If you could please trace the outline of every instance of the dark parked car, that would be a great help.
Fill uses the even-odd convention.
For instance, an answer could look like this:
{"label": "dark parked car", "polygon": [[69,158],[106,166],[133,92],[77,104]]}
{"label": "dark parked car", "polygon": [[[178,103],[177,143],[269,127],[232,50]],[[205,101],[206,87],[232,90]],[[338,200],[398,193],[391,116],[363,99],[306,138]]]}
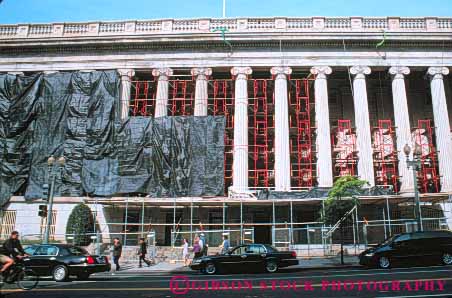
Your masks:
{"label": "dark parked car", "polygon": [[293,251],[286,251],[280,252],[270,245],[256,244],[250,244],[248,245],[241,245],[231,249],[225,255],[205,256],[200,258],[194,259],[190,267],[192,270],[200,270],[208,274],[214,274],[220,271],[255,269],[261,269],[271,273],[275,272],[280,268],[299,264],[296,258],[296,253]]}
{"label": "dark parked car", "polygon": [[393,236],[377,246],[378,247],[368,249],[360,254],[360,264],[367,266],[377,266],[386,269],[392,266],[411,263],[417,265],[421,263],[442,263],[446,265],[452,265],[452,231],[425,231],[423,232],[406,233]]}
{"label": "dark parked car", "polygon": [[24,258],[24,264],[40,276],[52,276],[55,281],[65,281],[70,275],[74,275],[81,279],[87,279],[92,273],[110,271],[111,265],[110,265],[107,257],[91,255],[84,249],[76,246],[60,244],[51,244],[47,245],[33,245],[26,248],[25,252],[31,256]]}

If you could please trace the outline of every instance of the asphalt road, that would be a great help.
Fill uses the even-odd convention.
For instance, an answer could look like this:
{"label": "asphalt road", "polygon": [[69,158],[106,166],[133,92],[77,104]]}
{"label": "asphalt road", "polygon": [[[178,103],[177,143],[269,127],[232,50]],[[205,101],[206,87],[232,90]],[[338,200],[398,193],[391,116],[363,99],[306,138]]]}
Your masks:
{"label": "asphalt road", "polygon": [[431,267],[396,268],[389,270],[367,269],[362,268],[314,269],[283,270],[275,274],[253,273],[245,274],[241,273],[210,276],[201,275],[195,272],[173,273],[141,273],[121,272],[115,275],[107,274],[100,274],[92,276],[88,281],[73,281],[58,283],[48,280],[40,281],[39,286],[31,291],[22,291],[10,286],[3,288],[3,296],[9,298],[95,297],[120,298],[149,297],[179,297],[183,298],[192,297],[243,297],[247,298],[270,297],[286,298],[293,297],[308,297],[312,298],[323,297],[367,297],[408,298],[421,297],[444,298],[452,297],[452,266],[436,266]]}

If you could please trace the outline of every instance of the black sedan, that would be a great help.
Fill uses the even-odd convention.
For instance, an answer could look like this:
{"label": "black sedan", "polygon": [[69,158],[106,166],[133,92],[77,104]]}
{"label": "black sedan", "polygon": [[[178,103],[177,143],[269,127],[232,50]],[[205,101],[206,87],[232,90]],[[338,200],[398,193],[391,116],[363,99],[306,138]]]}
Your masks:
{"label": "black sedan", "polygon": [[360,254],[360,264],[365,266],[372,267],[377,266],[384,269],[403,264],[411,264],[418,265],[443,263],[445,265],[452,265],[452,232],[448,231],[424,231],[422,232],[405,233],[393,236],[377,246],[366,250]]}
{"label": "black sedan", "polygon": [[38,276],[52,276],[55,281],[65,281],[70,275],[74,275],[81,279],[86,279],[93,273],[110,271],[111,265],[110,265],[107,257],[91,255],[84,249],[76,246],[60,244],[50,244],[46,245],[33,245],[26,248],[25,251],[29,256],[29,257],[24,258],[24,264],[35,272]]}
{"label": "black sedan", "polygon": [[206,256],[200,258],[194,259],[190,267],[193,270],[199,270],[208,274],[214,274],[220,271],[225,271],[253,269],[263,269],[270,273],[274,273],[280,268],[299,264],[294,251],[285,251],[281,252],[271,246],[262,244],[250,244],[248,245],[241,245],[234,248],[224,255]]}

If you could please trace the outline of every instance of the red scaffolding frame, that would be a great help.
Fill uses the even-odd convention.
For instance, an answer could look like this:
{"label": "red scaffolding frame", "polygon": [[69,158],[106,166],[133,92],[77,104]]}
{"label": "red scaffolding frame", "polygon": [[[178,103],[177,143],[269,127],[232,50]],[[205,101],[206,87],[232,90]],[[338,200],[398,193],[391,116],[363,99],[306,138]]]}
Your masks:
{"label": "red scaffolding frame", "polygon": [[434,145],[434,141],[433,130],[431,123],[431,119],[424,119],[422,120],[418,120],[418,124],[417,128],[414,132],[414,138],[416,145],[420,147],[421,157],[420,155],[421,164],[421,168],[418,172],[418,187],[421,192],[439,192],[440,186],[440,178],[438,174],[437,167],[437,154],[436,149]]}
{"label": "red scaffolding frame", "polygon": [[313,152],[313,144],[315,144],[313,140],[311,123],[310,88],[308,79],[291,79],[289,86],[289,118],[290,140],[291,166],[291,185],[294,187],[310,187],[314,186],[314,164],[313,160],[315,155]]}
{"label": "red scaffolding frame", "polygon": [[129,114],[132,116],[153,116],[155,111],[155,103],[156,87],[157,83],[156,80],[146,81],[137,81],[131,81],[131,99],[129,105]]}
{"label": "red scaffolding frame", "polygon": [[218,79],[209,81],[208,113],[211,115],[218,116],[225,116],[225,119],[224,150],[224,172],[225,194],[227,194],[228,187],[232,185],[233,173],[233,146],[234,124],[234,81],[230,79]]}
{"label": "red scaffolding frame", "polygon": [[376,175],[376,184],[382,186],[392,186],[395,193],[398,193],[398,163],[397,152],[395,148],[395,131],[391,120],[378,120],[378,125],[374,129],[373,137],[374,157],[374,166]]}
{"label": "red scaffolding frame", "polygon": [[169,80],[169,93],[170,95],[168,101],[168,116],[186,116],[193,115],[194,111],[194,106],[195,86],[196,82],[193,78],[190,80],[183,80],[177,79],[173,80]]}
{"label": "red scaffolding frame", "polygon": [[252,92],[252,97],[249,98],[248,102],[249,144],[249,185],[255,187],[269,187],[274,186],[274,174],[273,176],[274,162],[273,144],[274,142],[274,118],[273,113],[274,109],[273,86],[273,80],[267,79],[251,79],[249,82]]}
{"label": "red scaffolding frame", "polygon": [[346,175],[355,176],[356,174],[357,159],[356,152],[356,135],[353,130],[351,124],[351,120],[345,119],[340,119],[336,128],[333,133],[332,137],[333,151],[334,173],[335,177],[345,176]]}

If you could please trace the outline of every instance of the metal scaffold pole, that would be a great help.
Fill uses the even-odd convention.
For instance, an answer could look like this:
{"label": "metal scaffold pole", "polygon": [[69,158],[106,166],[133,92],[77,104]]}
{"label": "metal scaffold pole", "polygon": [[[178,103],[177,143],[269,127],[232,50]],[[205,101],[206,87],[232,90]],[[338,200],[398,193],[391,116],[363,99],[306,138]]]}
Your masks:
{"label": "metal scaffold pole", "polygon": [[386,196],[387,215],[388,220],[389,236],[392,236],[392,229],[391,224],[390,209],[389,200]]}
{"label": "metal scaffold pole", "polygon": [[291,199],[290,204],[290,244],[293,245],[293,202]]}
{"label": "metal scaffold pole", "polygon": [[272,200],[272,238],[273,246],[275,245],[276,239],[275,222],[275,202],[276,201]]}
{"label": "metal scaffold pole", "polygon": [[141,232],[143,238],[144,236],[144,225],[145,209],[145,197],[142,197],[142,206],[141,223]]}
{"label": "metal scaffold pole", "polygon": [[193,198],[191,198],[190,207],[190,243],[193,244]]}
{"label": "metal scaffold pole", "polygon": [[173,232],[172,243],[172,247],[176,246],[175,245],[176,235],[176,198],[174,198],[173,203]]}
{"label": "metal scaffold pole", "polygon": [[240,198],[240,242],[242,245],[243,241],[243,205],[242,198]]}
{"label": "metal scaffold pole", "polygon": [[126,202],[125,219],[125,226],[124,233],[125,231],[124,236],[124,245],[128,246],[127,245],[127,235],[128,227],[127,229],[128,217],[128,203],[129,197],[126,197]]}

